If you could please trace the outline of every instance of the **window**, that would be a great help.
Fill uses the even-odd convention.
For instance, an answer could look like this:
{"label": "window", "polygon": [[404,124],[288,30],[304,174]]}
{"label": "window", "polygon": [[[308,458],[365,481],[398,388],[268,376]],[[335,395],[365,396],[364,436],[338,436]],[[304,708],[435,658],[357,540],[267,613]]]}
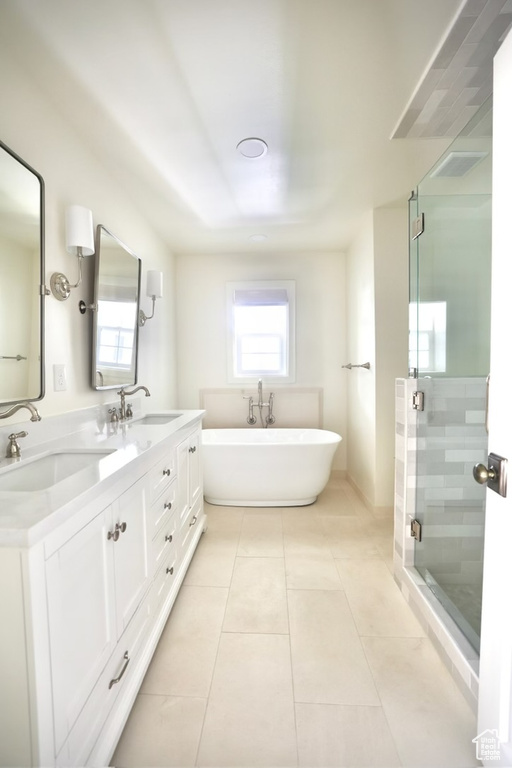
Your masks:
{"label": "window", "polygon": [[[420,372],[434,372],[439,373],[446,372],[446,302],[419,302],[410,304],[409,320],[410,338],[410,367],[417,367]],[[412,361],[417,358],[417,365]]]}
{"label": "window", "polygon": [[232,382],[245,380],[252,381],[258,376],[289,382],[294,380],[294,281],[265,281],[261,282],[227,283],[228,313],[228,357],[229,363],[228,380]]}
{"label": "window", "polygon": [[130,369],[132,365],[134,331],[136,319],[136,304],[132,302],[118,302],[99,300],[98,305],[98,319],[97,323],[98,343],[98,363],[109,368],[122,369]]}

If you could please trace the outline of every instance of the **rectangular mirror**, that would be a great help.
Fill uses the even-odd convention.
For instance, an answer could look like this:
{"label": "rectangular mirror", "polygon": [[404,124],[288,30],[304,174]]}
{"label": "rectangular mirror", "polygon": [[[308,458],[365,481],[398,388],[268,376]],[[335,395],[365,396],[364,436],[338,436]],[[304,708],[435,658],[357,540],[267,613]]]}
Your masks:
{"label": "rectangular mirror", "polygon": [[96,248],[94,294],[93,331],[92,386],[98,390],[134,385],[137,381],[138,331],[138,321],[141,269],[141,260],[133,253],[114,235],[102,225],[98,225],[96,232]]}
{"label": "rectangular mirror", "polygon": [[40,400],[44,395],[44,261],[44,185],[42,177],[4,144],[0,141],[0,405],[7,405],[18,402]]}

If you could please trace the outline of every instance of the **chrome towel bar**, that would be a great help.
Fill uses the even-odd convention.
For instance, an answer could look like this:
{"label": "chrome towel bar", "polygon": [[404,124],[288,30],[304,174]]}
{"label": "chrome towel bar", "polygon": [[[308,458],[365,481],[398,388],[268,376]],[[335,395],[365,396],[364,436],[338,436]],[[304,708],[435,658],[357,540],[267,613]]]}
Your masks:
{"label": "chrome towel bar", "polygon": [[15,356],[0,356],[0,359],[5,359],[21,361],[21,360],[25,360],[28,358],[19,354]]}
{"label": "chrome towel bar", "polygon": [[370,368],[370,364],[368,361],[367,363],[361,364],[354,364],[350,363],[345,365],[342,365],[342,368],[350,369],[355,368],[364,368],[369,370]]}

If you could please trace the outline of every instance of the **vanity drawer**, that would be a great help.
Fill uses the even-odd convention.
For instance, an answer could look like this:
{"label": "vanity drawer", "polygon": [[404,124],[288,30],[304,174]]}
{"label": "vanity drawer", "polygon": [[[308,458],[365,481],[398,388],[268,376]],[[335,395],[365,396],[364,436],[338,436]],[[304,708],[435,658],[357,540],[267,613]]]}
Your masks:
{"label": "vanity drawer", "polygon": [[149,491],[149,503],[152,504],[165,490],[176,477],[176,452],[173,450],[154,465],[152,470],[148,473]]}
{"label": "vanity drawer", "polygon": [[149,536],[153,538],[170,517],[173,516],[176,506],[176,500],[177,486],[176,477],[174,477],[157,500],[152,504],[149,513]]}
{"label": "vanity drawer", "polygon": [[73,766],[85,766],[103,727],[106,719],[118,696],[136,670],[139,651],[145,640],[149,628],[150,610],[150,600],[146,598],[125,631],[78,718],[56,760],[57,768],[67,768]]}
{"label": "vanity drawer", "polygon": [[162,564],[166,561],[171,550],[175,550],[176,546],[177,518],[177,514],[171,514],[154,538],[152,542],[152,562],[155,568],[154,572],[158,571]]}

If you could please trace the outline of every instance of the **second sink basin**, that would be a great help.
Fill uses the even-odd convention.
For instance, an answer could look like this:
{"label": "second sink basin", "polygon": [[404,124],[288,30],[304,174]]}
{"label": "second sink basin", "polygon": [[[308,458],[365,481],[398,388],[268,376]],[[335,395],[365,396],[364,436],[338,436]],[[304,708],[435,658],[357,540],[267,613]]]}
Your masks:
{"label": "second sink basin", "polygon": [[47,489],[66,479],[70,476],[92,465],[115,451],[114,450],[102,451],[90,450],[86,451],[54,452],[4,469],[0,472],[0,492],[33,492]]}
{"label": "second sink basin", "polygon": [[149,414],[139,419],[133,421],[133,423],[137,425],[163,425],[168,423],[173,420],[182,416],[182,413],[166,414],[164,413],[160,414],[154,413],[156,414]]}

